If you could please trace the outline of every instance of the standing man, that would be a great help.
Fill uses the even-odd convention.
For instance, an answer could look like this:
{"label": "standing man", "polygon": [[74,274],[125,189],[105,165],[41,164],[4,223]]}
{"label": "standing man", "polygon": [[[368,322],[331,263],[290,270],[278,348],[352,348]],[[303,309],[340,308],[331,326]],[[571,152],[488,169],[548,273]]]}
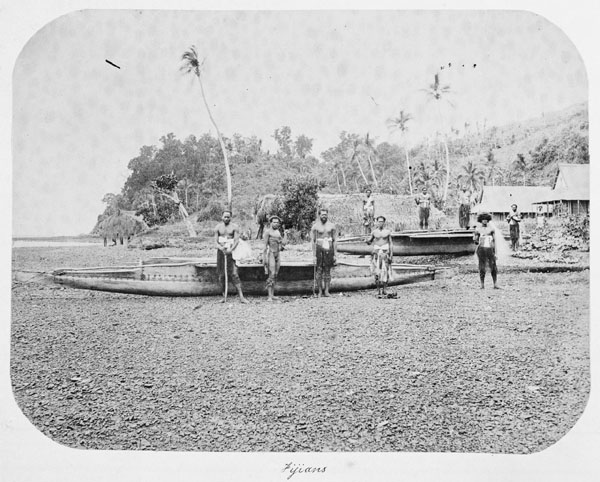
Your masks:
{"label": "standing man", "polygon": [[460,228],[469,229],[469,222],[471,207],[471,193],[468,191],[466,186],[462,186],[462,192],[460,195],[459,220],[459,224]]}
{"label": "standing man", "polygon": [[511,211],[508,215],[506,219],[509,225],[511,244],[511,248],[514,252],[519,248],[520,228],[519,222],[520,223],[522,219],[518,213],[516,204],[511,204]]}
{"label": "standing man", "polygon": [[391,273],[391,267],[393,260],[393,247],[391,231],[384,227],[386,219],[384,216],[377,216],[377,228],[372,232],[370,237],[367,241],[367,244],[374,243],[371,260],[371,273],[374,275],[378,292],[378,296],[387,295],[387,286]]}
{"label": "standing man", "polygon": [[431,197],[426,187],[427,186],[423,186],[422,191],[417,197],[415,201],[418,206],[419,221],[420,229],[428,230],[428,221],[430,213]]}
{"label": "standing man", "polygon": [[331,269],[335,264],[337,252],[336,238],[337,238],[335,225],[328,221],[328,210],[323,208],[319,210],[319,219],[313,225],[311,229],[311,236],[313,248],[313,261],[315,265],[315,278],[318,285],[318,296],[330,297]]}
{"label": "standing man", "polygon": [[363,217],[365,234],[369,235],[370,234],[374,224],[374,209],[375,211],[374,202],[374,198],[370,189],[366,189],[366,197],[363,198]]}
{"label": "standing man", "polygon": [[[224,286],[225,274],[227,272],[228,279],[231,280],[237,291],[241,302],[248,303],[243,294],[237,266],[233,258],[232,253],[239,243],[239,228],[237,224],[231,222],[232,214],[231,210],[224,210],[222,216],[222,222],[215,227],[215,240],[217,247],[217,271],[219,275],[219,280],[222,286]],[[227,294],[224,287],[224,297],[222,302],[224,302]]]}
{"label": "standing man", "polygon": [[263,260],[265,271],[268,277],[266,284],[268,295],[268,302],[277,299],[274,295],[274,289],[280,267],[280,252],[284,247],[287,242],[287,238],[286,233],[282,236],[280,229],[280,218],[276,216],[271,216],[270,221],[270,226],[265,233],[265,242],[263,254]]}
{"label": "standing man", "polygon": [[476,244],[478,244],[477,253],[479,264],[479,269],[481,289],[484,289],[484,282],[486,271],[486,265],[489,264],[494,287],[494,289],[498,289],[497,282],[496,247],[496,229],[488,224],[492,216],[488,213],[482,213],[478,215],[477,220],[481,225],[476,228],[473,239]]}

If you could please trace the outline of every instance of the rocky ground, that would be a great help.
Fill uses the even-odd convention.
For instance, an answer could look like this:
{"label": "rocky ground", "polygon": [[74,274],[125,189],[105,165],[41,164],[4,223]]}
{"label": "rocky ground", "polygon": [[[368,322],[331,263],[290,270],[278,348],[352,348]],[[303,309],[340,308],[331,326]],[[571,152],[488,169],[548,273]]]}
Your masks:
{"label": "rocky ground", "polygon": [[[377,299],[372,292],[353,292],[324,299],[289,297],[271,305],[262,297],[250,297],[250,304],[219,303],[217,298],[163,298],[73,290],[55,286],[14,282],[12,296],[11,372],[14,395],[21,410],[42,433],[71,448],[224,451],[429,451],[529,453],[541,450],[557,441],[574,425],[585,407],[589,391],[589,284],[588,253],[571,253],[577,261],[569,265],[508,257],[500,261],[500,290],[480,290],[473,256],[405,260],[456,265],[460,272],[453,278],[398,287],[398,299]],[[13,269],[48,270],[59,267],[111,265],[162,255],[213,255],[211,248],[144,250],[94,247],[14,249]],[[307,253],[305,247],[290,247],[285,256],[300,257]]]}

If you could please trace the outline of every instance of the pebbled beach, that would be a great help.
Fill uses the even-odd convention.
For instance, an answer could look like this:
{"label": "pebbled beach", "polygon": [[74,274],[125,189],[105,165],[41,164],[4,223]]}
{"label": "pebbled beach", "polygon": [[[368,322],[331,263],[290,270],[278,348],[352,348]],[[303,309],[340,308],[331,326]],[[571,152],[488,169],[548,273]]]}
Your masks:
{"label": "pebbled beach", "polygon": [[[11,374],[14,397],[26,417],[46,436],[66,446],[89,449],[220,451],[427,451],[525,453],[538,452],[558,441],[575,424],[586,406],[589,390],[589,275],[586,253],[580,253],[580,261],[569,268],[512,258],[499,263],[499,290],[480,289],[474,257],[426,259],[406,258],[401,262],[438,263],[460,267],[455,277],[393,288],[397,299],[377,299],[372,290],[337,294],[328,299],[285,297],[279,302],[267,303],[264,297],[251,296],[249,305],[241,305],[234,296],[224,305],[218,297],[194,298],[149,297],[68,289],[59,286],[14,282],[12,291]],[[13,270],[47,271],[64,267],[105,266],[132,263],[155,256],[214,256],[210,243],[190,250],[167,248],[152,251],[100,246],[13,248]],[[305,257],[309,249],[292,246],[283,256]]]}

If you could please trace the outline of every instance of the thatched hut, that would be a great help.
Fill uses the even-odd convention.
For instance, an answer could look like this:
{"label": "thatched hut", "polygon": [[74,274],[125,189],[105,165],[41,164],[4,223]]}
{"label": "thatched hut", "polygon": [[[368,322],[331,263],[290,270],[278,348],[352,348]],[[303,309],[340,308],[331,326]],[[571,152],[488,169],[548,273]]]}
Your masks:
{"label": "thatched hut", "polygon": [[99,221],[92,232],[100,236],[104,239],[104,246],[107,246],[108,239],[112,240],[115,245],[119,240],[122,245],[124,238],[128,239],[132,236],[148,229],[147,225],[144,221],[133,214],[118,210],[116,214],[110,215]]}
{"label": "thatched hut", "polygon": [[[320,193],[319,198],[320,204],[324,207],[329,209],[329,219],[338,226],[338,230],[343,236],[363,234],[363,213],[362,194],[326,194]],[[415,196],[374,193],[375,203],[375,216],[382,215],[386,217],[386,225],[394,231],[399,231],[419,229],[419,222]],[[449,222],[445,214],[432,206],[429,221],[430,229],[441,229],[450,227]]]}

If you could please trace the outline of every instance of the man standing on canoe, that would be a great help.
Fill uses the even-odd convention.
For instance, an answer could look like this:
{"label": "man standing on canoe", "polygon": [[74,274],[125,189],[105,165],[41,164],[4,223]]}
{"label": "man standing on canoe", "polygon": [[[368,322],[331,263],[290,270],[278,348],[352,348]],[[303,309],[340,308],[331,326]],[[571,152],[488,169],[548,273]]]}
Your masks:
{"label": "man standing on canoe", "polygon": [[489,265],[493,282],[494,289],[498,289],[497,282],[496,247],[496,228],[488,225],[492,218],[489,213],[482,213],[478,215],[477,221],[482,225],[477,227],[474,233],[474,242],[478,244],[477,253],[479,264],[479,269],[481,289],[484,289],[484,282],[486,271],[486,266]]}
{"label": "man standing on canoe", "polygon": [[224,287],[224,297],[223,301],[225,301],[227,295],[224,281],[227,273],[227,278],[232,282],[236,289],[242,303],[248,303],[243,294],[237,266],[233,258],[232,253],[239,243],[239,228],[237,224],[231,222],[232,212],[228,210],[224,210],[222,216],[222,222],[215,227],[215,240],[217,247],[217,271],[219,275],[220,284]]}
{"label": "man standing on canoe", "polygon": [[337,251],[336,240],[336,228],[334,224],[328,221],[328,210],[323,208],[319,210],[319,219],[313,225],[311,229],[311,236],[313,248],[313,262],[315,265],[315,279],[318,286],[318,296],[330,297],[331,269],[335,264]]}
{"label": "man standing on canoe", "polygon": [[374,198],[370,189],[366,189],[366,195],[363,199],[363,219],[365,234],[369,235],[370,234],[374,224],[374,215],[375,209]]}
{"label": "man standing on canoe", "polygon": [[417,197],[415,201],[418,206],[419,221],[420,229],[428,230],[428,223],[430,212],[431,196],[428,192],[427,188],[423,185],[422,191]]}
{"label": "man standing on canoe", "polygon": [[378,296],[387,295],[387,286],[391,273],[391,267],[393,260],[393,253],[392,234],[390,230],[384,227],[386,219],[384,216],[377,216],[377,226],[367,241],[367,244],[374,243],[373,247],[371,263],[371,273],[374,275],[377,286]]}
{"label": "man standing on canoe", "polygon": [[471,208],[471,196],[466,186],[462,186],[462,192],[460,195],[459,220],[459,224],[460,228],[469,229],[469,220]]}
{"label": "man standing on canoe", "polygon": [[268,301],[272,301],[278,298],[274,296],[275,285],[280,267],[280,253],[287,241],[286,232],[282,235],[280,229],[280,219],[276,216],[271,216],[270,221],[271,224],[264,234],[265,242],[263,256],[263,260],[265,271],[268,277],[266,284],[268,295]]}

